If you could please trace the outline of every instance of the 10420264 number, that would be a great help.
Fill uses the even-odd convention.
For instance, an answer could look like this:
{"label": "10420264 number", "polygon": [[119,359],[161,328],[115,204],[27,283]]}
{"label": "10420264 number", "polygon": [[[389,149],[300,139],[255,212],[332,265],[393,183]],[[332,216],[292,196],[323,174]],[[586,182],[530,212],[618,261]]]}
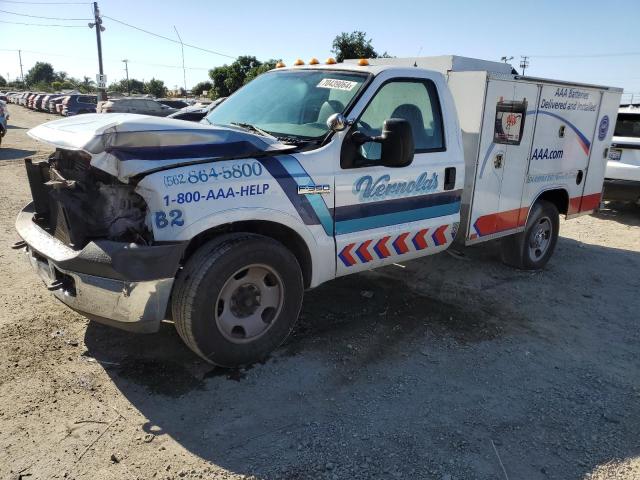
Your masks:
{"label": "10420264 number", "polygon": [[182,227],[184,224],[183,212],[179,209],[169,210],[168,214],[163,211],[158,211],[154,213],[154,221],[156,228],[161,229],[168,227]]}
{"label": "10420264 number", "polygon": [[205,168],[197,170],[191,170],[186,173],[179,173],[163,176],[163,182],[166,187],[178,185],[204,183],[217,179],[220,177],[225,180],[255,177],[261,176],[263,172],[262,164],[256,161],[252,162],[237,163],[230,166],[226,165],[218,168],[214,166],[210,168]]}

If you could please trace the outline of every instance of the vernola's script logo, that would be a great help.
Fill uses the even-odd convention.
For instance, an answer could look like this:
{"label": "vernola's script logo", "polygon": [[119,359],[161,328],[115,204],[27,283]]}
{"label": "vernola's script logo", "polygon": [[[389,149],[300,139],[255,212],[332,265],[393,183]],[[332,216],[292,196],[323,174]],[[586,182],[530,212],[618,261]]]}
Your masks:
{"label": "vernola's script logo", "polygon": [[430,176],[427,172],[423,172],[416,180],[402,181],[391,181],[390,175],[386,174],[379,177],[375,180],[369,175],[361,176],[355,183],[353,189],[354,194],[358,195],[361,200],[369,200],[373,199],[380,200],[389,197],[434,192],[438,187],[438,175],[434,171]]}

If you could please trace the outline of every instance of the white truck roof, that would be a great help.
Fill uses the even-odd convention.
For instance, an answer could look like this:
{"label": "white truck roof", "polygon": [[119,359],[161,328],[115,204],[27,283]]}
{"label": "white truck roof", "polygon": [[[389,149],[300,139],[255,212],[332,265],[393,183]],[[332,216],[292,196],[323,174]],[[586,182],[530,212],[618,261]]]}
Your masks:
{"label": "white truck roof", "polygon": [[[517,73],[511,64],[454,55],[442,55],[440,56],[393,58],[378,58],[368,59],[370,66],[377,66],[415,67],[432,70],[445,74],[452,71],[487,71],[492,73],[509,74]],[[349,64],[357,63],[359,59],[348,59],[343,62]]]}

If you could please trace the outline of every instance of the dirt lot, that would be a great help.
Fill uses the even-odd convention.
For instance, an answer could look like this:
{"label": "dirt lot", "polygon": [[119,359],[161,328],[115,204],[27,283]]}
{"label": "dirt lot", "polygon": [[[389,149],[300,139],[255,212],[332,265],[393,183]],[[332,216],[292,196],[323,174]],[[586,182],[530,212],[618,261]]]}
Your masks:
{"label": "dirt lot", "polygon": [[500,264],[495,244],[465,250],[462,258],[446,254],[332,282],[307,294],[302,319],[293,337],[266,362],[244,371],[211,369],[183,346],[171,323],[155,335],[139,336],[92,324],[55,301],[28,267],[22,254],[8,248],[17,238],[12,226],[16,213],[30,198],[21,158],[48,151],[26,136],[26,129],[54,117],[13,106],[9,132],[0,151],[0,300],[3,310],[0,316],[0,478],[47,479],[247,478],[266,479],[426,478],[431,479],[640,479],[640,208],[610,205],[600,214],[562,223],[557,252],[545,272],[519,272]]}

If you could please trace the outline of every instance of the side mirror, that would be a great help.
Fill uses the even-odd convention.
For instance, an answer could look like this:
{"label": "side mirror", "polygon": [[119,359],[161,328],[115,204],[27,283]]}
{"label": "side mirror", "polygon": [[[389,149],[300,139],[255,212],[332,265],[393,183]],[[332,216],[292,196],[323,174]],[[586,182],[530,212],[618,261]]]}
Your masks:
{"label": "side mirror", "polygon": [[410,123],[406,119],[392,118],[384,121],[381,139],[381,158],[383,165],[391,167],[403,167],[409,165],[413,160],[415,148],[412,130]]}
{"label": "side mirror", "polygon": [[330,130],[335,132],[342,131],[352,124],[353,122],[349,120],[341,113],[334,113],[327,118],[326,125]]}

